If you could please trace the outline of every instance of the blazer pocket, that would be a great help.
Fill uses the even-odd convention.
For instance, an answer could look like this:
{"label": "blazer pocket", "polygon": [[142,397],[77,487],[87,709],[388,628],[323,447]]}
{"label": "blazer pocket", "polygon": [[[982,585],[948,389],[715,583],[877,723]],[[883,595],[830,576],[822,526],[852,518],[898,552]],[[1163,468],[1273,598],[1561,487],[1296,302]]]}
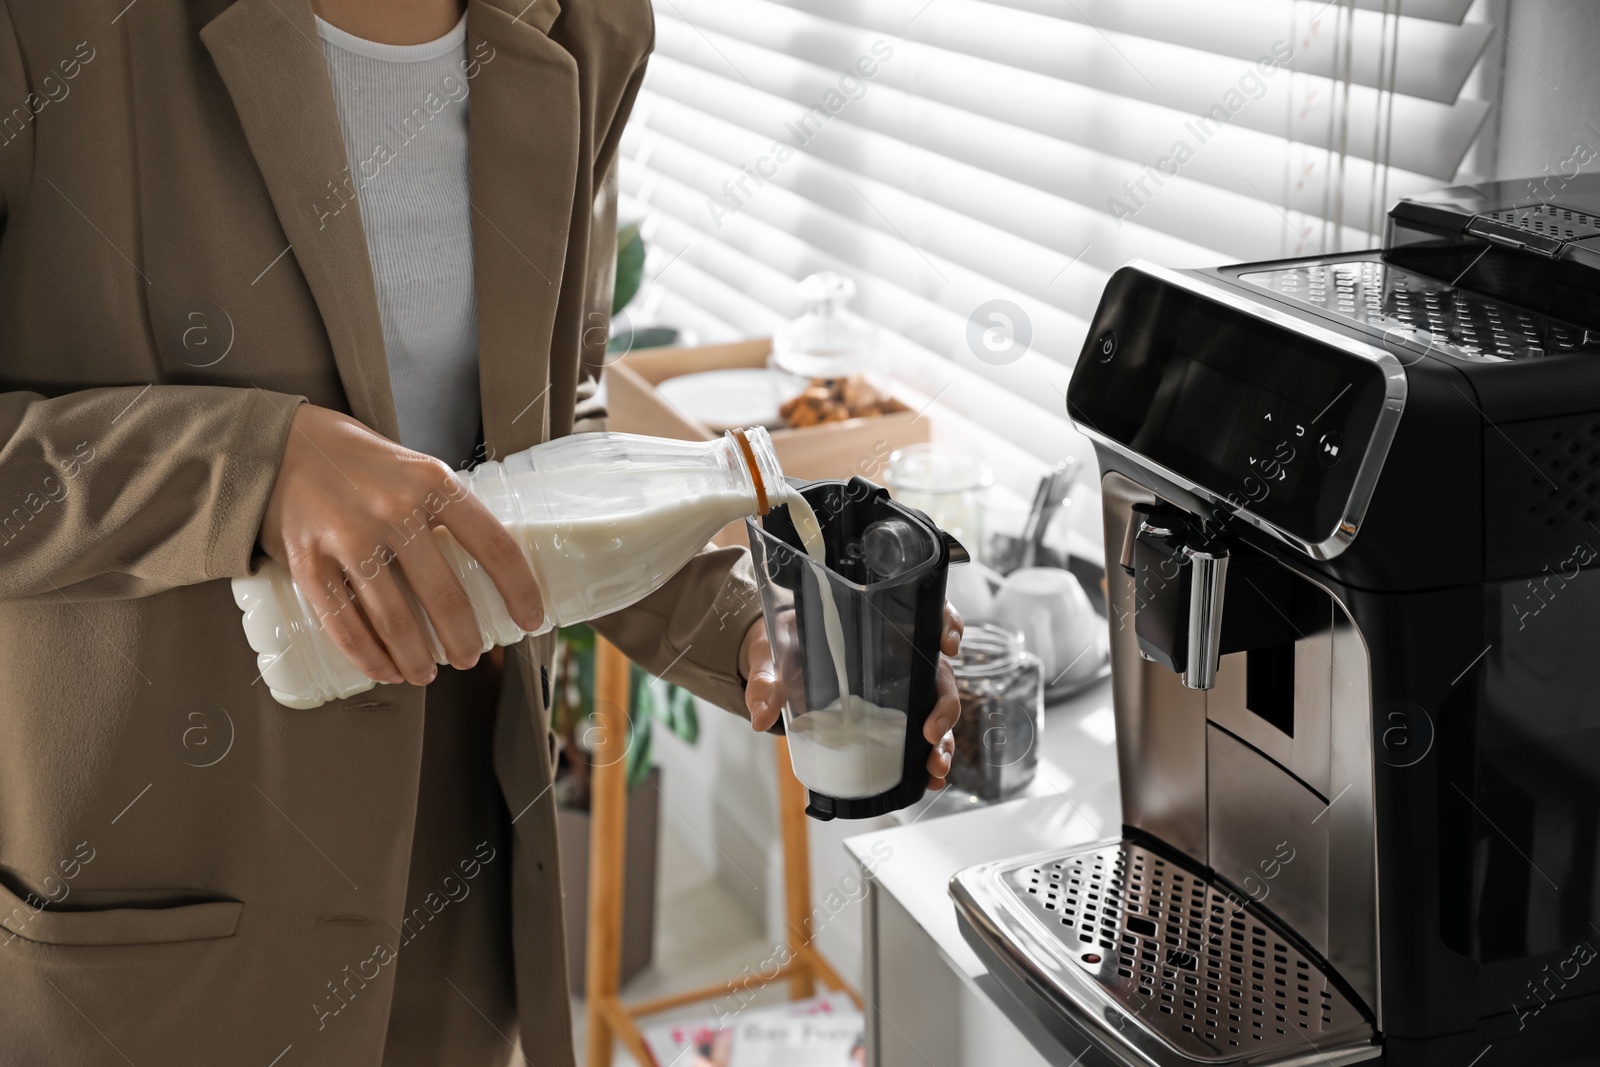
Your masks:
{"label": "blazer pocket", "polygon": [[227,938],[235,934],[244,904],[191,890],[70,890],[60,906],[46,902],[43,908],[33,906],[40,898],[25,900],[0,880],[1,944],[13,937],[35,943],[62,946],[109,946],[172,943]]}

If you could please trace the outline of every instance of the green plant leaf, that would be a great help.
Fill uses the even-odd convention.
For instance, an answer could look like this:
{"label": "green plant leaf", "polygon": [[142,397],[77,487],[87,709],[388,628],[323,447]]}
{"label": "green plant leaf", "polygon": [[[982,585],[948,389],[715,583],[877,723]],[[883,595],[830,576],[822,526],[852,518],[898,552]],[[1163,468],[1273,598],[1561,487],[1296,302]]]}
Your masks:
{"label": "green plant leaf", "polygon": [[576,669],[576,680],[579,700],[578,709],[581,717],[592,714],[594,705],[594,655],[592,650],[587,652],[577,651],[572,658]]}
{"label": "green plant leaf", "polygon": [[595,646],[596,635],[593,629],[586,624],[580,623],[560,628],[559,635],[560,640],[576,651],[592,651]]}
{"label": "green plant leaf", "polygon": [[697,707],[693,696],[686,690],[678,686],[669,684],[667,690],[667,717],[670,728],[674,734],[690,745],[697,744],[699,731]]}
{"label": "green plant leaf", "polygon": [[638,223],[629,223],[618,228],[617,239],[616,275],[611,313],[614,317],[621,312],[636,294],[641,284],[645,262],[645,248]]}
{"label": "green plant leaf", "polygon": [[630,664],[629,701],[629,716],[632,723],[646,722],[660,716],[655,693],[651,685],[651,677],[635,664]]}
{"label": "green plant leaf", "polygon": [[607,351],[613,353],[626,353],[637,350],[678,345],[683,335],[680,329],[670,326],[625,326],[607,341]]}
{"label": "green plant leaf", "polygon": [[647,777],[651,768],[653,728],[650,716],[640,716],[631,724],[632,733],[627,759],[627,787],[630,791],[642,784]]}

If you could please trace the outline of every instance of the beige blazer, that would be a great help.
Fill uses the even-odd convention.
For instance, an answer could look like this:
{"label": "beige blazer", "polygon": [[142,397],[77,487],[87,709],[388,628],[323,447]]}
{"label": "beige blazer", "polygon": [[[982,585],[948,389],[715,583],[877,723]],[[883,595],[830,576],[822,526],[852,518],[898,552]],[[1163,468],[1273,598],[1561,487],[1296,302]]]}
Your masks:
{"label": "beige blazer", "polygon": [[[452,697],[395,685],[313,711],[289,711],[267,696],[226,581],[248,571],[294,405],[301,399],[347,411],[385,435],[397,435],[372,274],[309,0],[0,0],[0,927],[0,1063],[390,1065],[485,1062],[448,1041],[427,1055],[383,1045],[402,1020],[429,1034],[476,1027],[503,1059],[516,1035],[540,1067],[572,1061],[546,711],[549,639],[523,643],[496,698]],[[648,0],[469,0],[468,21],[473,226],[484,443],[497,456],[570,432],[603,358],[614,216],[602,189],[654,35]],[[733,670],[738,640],[758,612],[744,555],[709,551],[658,594],[600,626],[632,657],[726,708],[743,706]],[[487,1011],[462,978],[437,1002],[411,997],[405,1020],[390,1019],[396,975],[473,953],[495,955],[504,1003]],[[461,739],[434,741],[455,720],[481,723],[484,752],[466,755],[422,796],[424,723],[433,757]],[[467,795],[495,824],[480,842],[468,819],[447,834],[427,820]],[[481,944],[458,949],[447,923],[494,899],[501,910],[478,923]],[[440,936],[397,947],[431,913]],[[438,885],[418,920],[416,886]]]}

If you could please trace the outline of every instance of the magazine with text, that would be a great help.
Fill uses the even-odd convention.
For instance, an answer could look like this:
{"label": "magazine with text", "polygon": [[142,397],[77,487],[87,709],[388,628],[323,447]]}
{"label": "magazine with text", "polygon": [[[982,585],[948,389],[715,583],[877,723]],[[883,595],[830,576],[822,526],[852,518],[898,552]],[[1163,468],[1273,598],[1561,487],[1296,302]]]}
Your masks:
{"label": "magazine with text", "polygon": [[660,1067],[865,1067],[864,1016],[845,993],[829,993],[806,1000],[747,1009],[727,1016],[684,1020],[643,1028],[643,1036]]}

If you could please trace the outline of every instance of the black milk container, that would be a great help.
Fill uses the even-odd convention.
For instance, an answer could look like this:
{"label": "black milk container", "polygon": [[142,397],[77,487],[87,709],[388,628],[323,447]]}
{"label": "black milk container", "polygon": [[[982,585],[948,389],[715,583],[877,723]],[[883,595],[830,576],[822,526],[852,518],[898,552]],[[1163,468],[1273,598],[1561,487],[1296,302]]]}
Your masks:
{"label": "black milk container", "polygon": [[[824,481],[798,487],[817,517],[826,551],[825,572],[807,557],[788,505],[776,506],[758,523],[752,518],[746,523],[777,669],[782,721],[796,775],[809,788],[808,814],[817,819],[872,817],[910,806],[924,795],[930,746],[922,731],[935,702],[948,565],[968,560],[965,549],[920,512],[892,501],[886,490],[858,476],[848,482]],[[838,615],[837,647],[845,669],[844,693],[828,633],[829,595]]]}

